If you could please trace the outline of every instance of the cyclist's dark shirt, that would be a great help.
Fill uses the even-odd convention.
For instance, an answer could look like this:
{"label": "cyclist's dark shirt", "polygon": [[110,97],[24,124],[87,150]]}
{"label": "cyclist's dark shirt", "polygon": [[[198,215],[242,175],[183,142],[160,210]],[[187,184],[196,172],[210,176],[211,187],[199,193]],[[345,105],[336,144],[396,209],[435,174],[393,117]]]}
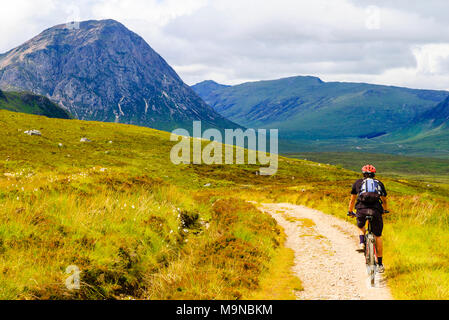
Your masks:
{"label": "cyclist's dark shirt", "polygon": [[[382,214],[383,210],[382,206],[380,202],[375,204],[375,205],[368,206],[362,203],[357,199],[357,201],[355,207],[358,210],[369,208],[372,209],[378,209]],[[357,195],[360,193],[363,182],[364,179],[359,179],[353,184],[351,192],[352,195]],[[376,179],[379,183],[379,184],[381,191],[381,196],[387,196],[387,192],[383,183]]]}

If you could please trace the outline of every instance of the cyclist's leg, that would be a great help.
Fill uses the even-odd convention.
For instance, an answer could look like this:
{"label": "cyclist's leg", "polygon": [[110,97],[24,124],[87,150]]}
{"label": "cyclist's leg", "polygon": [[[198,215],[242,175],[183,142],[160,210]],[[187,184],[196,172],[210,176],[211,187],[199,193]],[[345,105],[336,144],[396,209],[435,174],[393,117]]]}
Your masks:
{"label": "cyclist's leg", "polygon": [[359,235],[363,235],[364,236],[366,232],[366,229],[364,225],[363,227],[359,228],[358,227],[359,233]]}
{"label": "cyclist's leg", "polygon": [[375,236],[376,240],[376,244],[377,256],[378,258],[382,258],[383,254],[383,241],[381,236]]}
{"label": "cyclist's leg", "polygon": [[363,214],[359,212],[357,212],[357,226],[359,230],[359,246],[357,250],[362,253],[365,249],[365,239],[366,227],[365,229],[366,221],[366,216]]}
{"label": "cyclist's leg", "polygon": [[366,230],[365,228],[366,222],[367,221],[366,216],[366,215],[362,213],[364,212],[358,211],[356,215],[357,226],[359,229],[359,233],[360,235],[364,235]]}
{"label": "cyclist's leg", "polygon": [[382,258],[383,256],[383,242],[382,237],[383,225],[383,221],[382,216],[379,212],[379,214],[376,214],[374,220],[373,218],[372,226],[373,232],[375,236],[376,242],[376,246],[377,256],[379,264],[383,264]]}

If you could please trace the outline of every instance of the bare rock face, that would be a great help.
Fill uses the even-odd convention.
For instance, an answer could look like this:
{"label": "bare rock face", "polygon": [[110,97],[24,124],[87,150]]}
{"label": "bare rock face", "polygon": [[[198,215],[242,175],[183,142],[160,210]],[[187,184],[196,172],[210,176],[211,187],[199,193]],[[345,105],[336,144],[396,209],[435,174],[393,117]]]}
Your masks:
{"label": "bare rock face", "polygon": [[234,128],[238,126],[222,117],[212,109],[185,84],[171,67],[139,36],[118,22],[113,20],[80,22],[79,28],[70,28],[64,24],[50,28],[18,47],[0,56],[0,88],[8,90],[25,90],[46,96],[66,109],[79,119],[127,123],[169,130],[184,124],[189,124],[193,120],[202,120],[207,126],[221,128]]}

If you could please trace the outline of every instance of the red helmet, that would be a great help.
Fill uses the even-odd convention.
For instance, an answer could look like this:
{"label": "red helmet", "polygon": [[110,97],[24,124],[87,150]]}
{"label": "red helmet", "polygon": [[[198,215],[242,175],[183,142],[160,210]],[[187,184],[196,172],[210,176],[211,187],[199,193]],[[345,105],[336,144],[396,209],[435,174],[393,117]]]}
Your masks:
{"label": "red helmet", "polygon": [[373,166],[368,164],[368,165],[363,166],[362,171],[362,173],[376,173],[376,168]]}

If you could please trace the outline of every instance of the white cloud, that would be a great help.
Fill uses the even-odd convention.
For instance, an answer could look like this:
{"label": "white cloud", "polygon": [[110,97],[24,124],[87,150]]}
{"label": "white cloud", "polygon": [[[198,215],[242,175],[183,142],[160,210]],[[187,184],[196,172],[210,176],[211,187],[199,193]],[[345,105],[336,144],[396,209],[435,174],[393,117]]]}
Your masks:
{"label": "white cloud", "polygon": [[100,0],[92,5],[92,11],[95,16],[101,19],[102,18],[115,19],[123,22],[126,21],[143,21],[147,23],[147,26],[153,26],[161,27],[178,17],[190,14],[207,4],[207,0],[167,0],[163,1],[157,0],[135,0],[131,1],[119,0]]}
{"label": "white cloud", "polygon": [[0,51],[5,51],[25,41],[44,29],[69,20],[71,16],[78,15],[82,20],[110,18],[118,20],[140,35],[171,64],[189,85],[207,78],[226,83],[237,83],[249,80],[270,79],[301,74],[317,75],[326,80],[374,82],[378,83],[428,88],[449,89],[449,22],[446,17],[449,7],[449,2],[441,0],[417,1],[375,1],[353,0],[272,0],[268,1],[252,0],[87,0],[76,1],[42,0],[30,1],[18,0],[11,2],[0,0],[2,9],[0,13]]}

